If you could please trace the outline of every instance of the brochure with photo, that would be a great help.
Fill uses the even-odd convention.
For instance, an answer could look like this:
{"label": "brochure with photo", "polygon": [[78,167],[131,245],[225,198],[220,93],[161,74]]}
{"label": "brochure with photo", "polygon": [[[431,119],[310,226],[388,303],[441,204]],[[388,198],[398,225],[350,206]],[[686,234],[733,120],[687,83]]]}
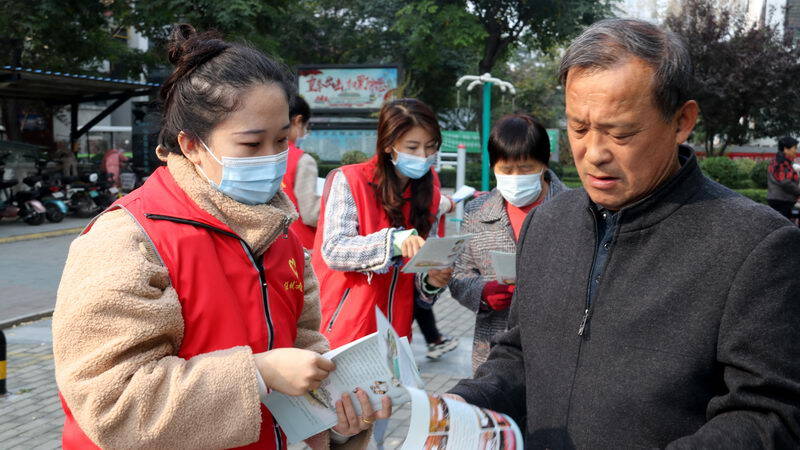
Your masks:
{"label": "brochure with photo", "polygon": [[408,388],[412,409],[408,435],[400,450],[515,450],[524,448],[519,426],[508,416],[453,399],[428,393],[418,389]]}
{"label": "brochure with photo", "polygon": [[401,270],[405,273],[426,273],[432,269],[443,269],[451,267],[460,253],[462,252],[468,240],[474,235],[470,234],[428,239],[418,252]]}

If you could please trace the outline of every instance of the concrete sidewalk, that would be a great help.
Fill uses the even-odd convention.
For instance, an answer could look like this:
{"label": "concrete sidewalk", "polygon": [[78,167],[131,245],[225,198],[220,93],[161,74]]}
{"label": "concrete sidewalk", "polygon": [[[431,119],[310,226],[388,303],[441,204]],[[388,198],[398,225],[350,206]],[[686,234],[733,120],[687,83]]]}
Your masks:
{"label": "concrete sidewalk", "polygon": [[[60,448],[61,430],[63,423],[63,416],[57,394],[52,353],[51,320],[46,319],[5,330],[8,346],[8,376],[7,383],[9,395],[0,397],[0,449],[47,449]],[[471,373],[471,350],[474,315],[454,301],[446,292],[434,308],[440,331],[459,340],[459,347],[436,361],[427,360],[425,343],[415,324],[412,348],[428,391],[443,392]],[[394,414],[387,429],[386,449],[398,449],[403,442],[408,429],[410,408],[407,404]],[[302,449],[302,445],[294,445],[291,449]]]}
{"label": "concrete sidewalk", "polygon": [[25,240],[36,239],[48,237],[60,236],[69,234],[76,235],[86,226],[91,219],[83,218],[66,217],[63,221],[56,223],[45,222],[42,225],[34,226],[29,225],[20,220],[15,221],[5,220],[0,221],[0,244]]}

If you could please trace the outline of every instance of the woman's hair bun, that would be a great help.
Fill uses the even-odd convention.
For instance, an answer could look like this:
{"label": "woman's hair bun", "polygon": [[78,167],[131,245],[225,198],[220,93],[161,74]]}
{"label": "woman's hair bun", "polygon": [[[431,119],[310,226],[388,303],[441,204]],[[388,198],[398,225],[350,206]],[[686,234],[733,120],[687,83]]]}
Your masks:
{"label": "woman's hair bun", "polygon": [[192,25],[185,23],[174,25],[169,36],[167,45],[168,57],[170,61],[173,65],[178,65],[181,59],[186,52],[186,44],[192,37],[198,35],[195,29]]}
{"label": "woman's hair bun", "polygon": [[191,65],[199,65],[219,54],[229,47],[229,44],[222,40],[221,34],[215,31],[210,31],[198,33],[192,25],[184,23],[174,25],[170,34],[167,46],[168,56],[171,63],[177,67],[188,63]]}

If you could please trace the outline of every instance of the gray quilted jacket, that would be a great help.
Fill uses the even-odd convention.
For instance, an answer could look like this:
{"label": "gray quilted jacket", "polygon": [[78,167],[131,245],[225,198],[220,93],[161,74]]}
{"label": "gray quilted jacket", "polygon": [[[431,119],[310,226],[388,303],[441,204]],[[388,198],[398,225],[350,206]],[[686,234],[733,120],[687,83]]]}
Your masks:
{"label": "gray quilted jacket", "polygon": [[[494,280],[495,274],[491,262],[490,252],[495,251],[516,253],[516,244],[513,232],[505,207],[505,202],[498,190],[494,189],[488,194],[466,204],[464,222],[460,231],[477,235],[469,241],[468,246],[456,261],[452,280],[449,285],[450,293],[460,304],[476,313],[476,320],[472,359],[473,373],[488,357],[490,339],[497,333],[506,330],[508,315],[508,310],[500,311],[485,310],[480,308],[482,291],[486,282]],[[549,182],[549,189],[545,198],[545,203],[562,192],[569,190],[551,170],[545,172],[545,180]]]}

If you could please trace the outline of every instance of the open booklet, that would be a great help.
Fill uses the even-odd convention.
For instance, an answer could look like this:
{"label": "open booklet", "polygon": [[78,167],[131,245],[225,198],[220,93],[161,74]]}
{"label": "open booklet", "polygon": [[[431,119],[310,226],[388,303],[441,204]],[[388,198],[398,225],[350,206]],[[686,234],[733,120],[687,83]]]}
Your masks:
{"label": "open booklet", "polygon": [[444,269],[452,266],[458,256],[463,250],[472,234],[461,235],[428,239],[413,258],[402,268],[402,272],[407,273],[426,273],[432,269]]}
{"label": "open booklet", "polygon": [[[337,367],[319,388],[302,396],[289,396],[273,390],[262,400],[284,431],[290,443],[296,443],[336,425],[335,403],[344,392],[351,393],[358,387],[367,393],[375,410],[381,409],[381,396],[388,395],[392,400],[394,411],[410,400],[412,412],[407,440],[402,450],[421,449],[512,450],[523,448],[519,429],[510,417],[464,403],[428,394],[421,389],[422,383],[408,340],[398,336],[386,319],[376,307],[377,326],[379,331],[322,355],[335,362]],[[354,407],[360,416],[360,405],[353,394]]]}

